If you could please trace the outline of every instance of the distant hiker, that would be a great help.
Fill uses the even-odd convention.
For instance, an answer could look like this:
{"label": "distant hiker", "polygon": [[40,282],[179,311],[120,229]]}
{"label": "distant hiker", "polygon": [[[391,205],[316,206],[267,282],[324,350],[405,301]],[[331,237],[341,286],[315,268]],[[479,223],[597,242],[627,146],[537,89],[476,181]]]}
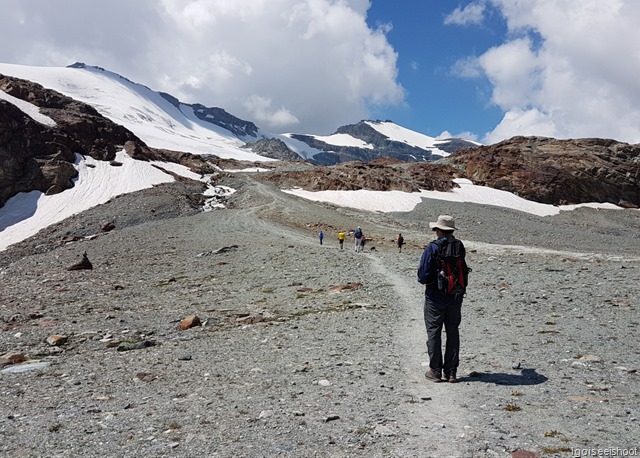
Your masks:
{"label": "distant hiker", "polygon": [[[465,248],[462,242],[454,237],[452,232],[456,231],[454,217],[447,215],[440,215],[435,223],[429,223],[430,228],[436,232],[437,239],[427,245],[421,257],[418,272],[418,281],[425,286],[424,317],[428,339],[427,346],[430,362],[425,377],[433,382],[441,382],[444,371],[445,380],[453,383],[457,382],[456,374],[459,363],[459,326],[461,322],[461,306],[466,288],[469,269],[465,260]],[[444,360],[442,354],[442,341],[441,337],[443,326],[446,332],[446,340]]]}
{"label": "distant hiker", "polygon": [[320,231],[318,235],[320,243],[321,246],[323,244],[323,240],[324,236],[323,231]]}
{"label": "distant hiker", "polygon": [[362,231],[360,226],[359,225],[355,231],[354,230],[355,248],[355,252],[362,251],[362,247],[361,242],[362,244],[363,231]]}
{"label": "distant hiker", "polygon": [[344,231],[340,231],[338,234],[338,239],[341,251],[343,249],[344,241],[346,237],[346,235]]}
{"label": "distant hiker", "polygon": [[396,242],[399,249],[399,253],[401,253],[403,244],[404,244],[404,239],[401,233],[399,233],[396,239]]}
{"label": "distant hiker", "polygon": [[363,234],[360,240],[360,251],[363,251],[365,246],[366,238]]}

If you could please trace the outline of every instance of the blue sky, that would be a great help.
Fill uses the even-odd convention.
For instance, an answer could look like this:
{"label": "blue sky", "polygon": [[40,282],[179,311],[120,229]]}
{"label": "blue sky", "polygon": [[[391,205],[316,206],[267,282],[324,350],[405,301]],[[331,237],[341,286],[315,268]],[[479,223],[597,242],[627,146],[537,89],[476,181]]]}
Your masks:
{"label": "blue sky", "polygon": [[640,1],[634,0],[150,0],[94,2],[83,0],[3,0],[3,13],[0,17],[0,62],[36,66],[66,66],[77,61],[106,68],[153,89],[168,92],[185,102],[220,107],[273,133],[331,134],[340,126],[364,119],[389,119],[405,127],[435,137],[444,132],[489,144],[518,135],[536,135],[560,138],[602,137],[640,144],[640,27]]}
{"label": "blue sky", "polygon": [[477,135],[490,131],[502,118],[502,111],[490,102],[491,86],[485,78],[478,78],[471,81],[457,76],[452,69],[458,60],[481,53],[503,41],[507,31],[503,18],[496,14],[488,17],[483,25],[465,25],[445,24],[445,20],[456,10],[456,2],[436,0],[374,0],[367,16],[367,21],[373,29],[385,24],[391,25],[386,37],[398,54],[398,79],[406,92],[406,104],[372,111],[374,115],[388,118],[403,126],[435,137],[445,131],[455,135],[471,131]]}

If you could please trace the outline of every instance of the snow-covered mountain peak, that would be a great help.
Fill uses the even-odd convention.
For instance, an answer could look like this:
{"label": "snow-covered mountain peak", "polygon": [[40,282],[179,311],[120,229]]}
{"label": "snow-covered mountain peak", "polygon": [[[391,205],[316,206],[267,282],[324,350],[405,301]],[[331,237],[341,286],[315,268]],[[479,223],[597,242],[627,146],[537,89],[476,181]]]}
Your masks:
{"label": "snow-covered mountain peak", "polygon": [[[7,64],[0,64],[0,73],[35,82],[77,100],[93,106],[102,115],[132,131],[150,147],[250,161],[263,160],[271,160],[242,147],[246,144],[245,140],[231,130],[212,122],[216,117],[202,105],[192,105],[181,103],[145,86],[131,81],[115,73],[96,67],[79,64],[69,67],[36,67]],[[252,133],[256,134],[258,128],[251,129],[252,123],[243,122],[245,138]],[[227,122],[231,126],[234,117],[228,114]],[[220,114],[225,112],[221,109],[211,109]]]}

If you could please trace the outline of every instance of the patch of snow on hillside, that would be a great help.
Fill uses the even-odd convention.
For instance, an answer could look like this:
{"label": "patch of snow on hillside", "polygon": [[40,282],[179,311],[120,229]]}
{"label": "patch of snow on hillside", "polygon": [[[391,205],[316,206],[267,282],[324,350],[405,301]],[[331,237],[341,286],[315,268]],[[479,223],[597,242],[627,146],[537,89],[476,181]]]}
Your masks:
{"label": "patch of snow on hillside", "polygon": [[294,134],[281,134],[279,135],[273,135],[273,137],[281,139],[287,146],[290,149],[299,155],[304,159],[310,159],[317,155],[323,151],[311,147],[305,143],[299,140],[296,140],[290,136]]}
{"label": "patch of snow on hillside", "polygon": [[54,195],[47,195],[38,191],[18,194],[7,201],[0,212],[0,250],[4,250],[8,246],[23,240],[35,234],[41,229],[61,221],[73,215],[104,203],[116,196],[148,188],[161,183],[174,181],[173,177],[146,162],[134,160],[123,151],[116,154],[116,160],[123,165],[114,167],[107,161],[99,161],[89,157],[85,159],[77,154],[75,166],[79,174],[74,181],[74,187]]}
{"label": "patch of snow on hillside", "polygon": [[549,216],[558,214],[561,210],[573,210],[580,207],[604,208],[609,209],[620,209],[620,207],[610,204],[591,203],[576,205],[557,206],[539,203],[527,200],[508,192],[487,187],[475,185],[468,179],[452,180],[460,186],[448,192],[421,190],[420,192],[409,193],[400,191],[374,191],[368,190],[346,191],[319,191],[315,192],[298,189],[285,190],[283,191],[312,201],[326,202],[341,206],[376,212],[410,212],[425,198],[455,202],[465,202],[498,206],[512,209],[541,216]]}
{"label": "patch of snow on hillside", "polygon": [[445,157],[451,154],[437,148],[438,141],[434,138],[411,130],[398,125],[392,122],[379,122],[365,121],[369,126],[390,139],[395,141],[405,143],[411,146],[430,150],[432,154]]}
{"label": "patch of snow on hillside", "polygon": [[313,135],[312,137],[318,140],[328,144],[338,146],[355,147],[367,149],[374,149],[374,146],[363,141],[348,134],[343,134],[340,133],[327,136],[321,136]]}
{"label": "patch of snow on hillside", "polygon": [[34,120],[42,124],[50,127],[54,127],[57,125],[55,121],[49,117],[40,113],[39,108],[36,106],[28,102],[10,95],[1,90],[0,91],[0,99],[5,100],[18,108]]}

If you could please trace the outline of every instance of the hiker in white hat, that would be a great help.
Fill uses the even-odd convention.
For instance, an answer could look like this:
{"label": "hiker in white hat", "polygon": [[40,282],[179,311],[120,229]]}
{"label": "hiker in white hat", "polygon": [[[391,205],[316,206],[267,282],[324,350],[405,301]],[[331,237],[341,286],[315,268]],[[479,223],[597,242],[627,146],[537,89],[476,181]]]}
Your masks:
{"label": "hiker in white hat", "polygon": [[[436,234],[437,239],[427,245],[421,257],[418,272],[418,281],[425,286],[424,318],[427,332],[427,349],[429,356],[429,369],[425,375],[426,379],[436,382],[447,381],[453,383],[457,383],[457,371],[459,363],[459,354],[460,342],[458,329],[461,322],[461,307],[466,288],[469,269],[466,264],[465,256],[466,252],[463,243],[454,237],[453,233],[456,229],[454,217],[447,215],[440,215],[436,222],[430,222],[429,226]],[[442,328],[446,329],[446,340],[444,358],[442,352]]]}
{"label": "hiker in white hat", "polygon": [[455,221],[453,217],[449,215],[440,215],[436,222],[430,222],[429,225],[430,228],[435,231],[438,229],[444,233],[452,233],[456,230],[455,225]]}

